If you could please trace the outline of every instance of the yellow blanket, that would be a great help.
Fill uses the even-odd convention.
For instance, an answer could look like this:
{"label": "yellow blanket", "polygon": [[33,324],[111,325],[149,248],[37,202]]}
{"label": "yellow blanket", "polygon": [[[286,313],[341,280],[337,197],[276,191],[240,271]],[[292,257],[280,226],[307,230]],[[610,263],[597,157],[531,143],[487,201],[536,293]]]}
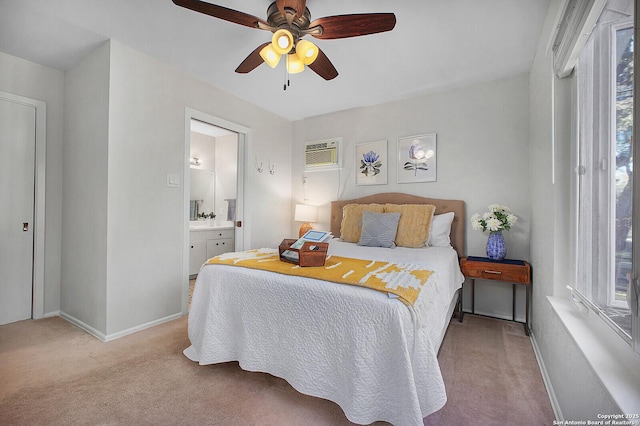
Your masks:
{"label": "yellow blanket", "polygon": [[378,261],[373,261],[334,256],[328,256],[324,266],[318,267],[303,267],[287,262],[280,261],[278,251],[266,250],[248,250],[250,251],[227,253],[210,259],[206,264],[214,264],[233,265],[279,273],[365,287],[393,295],[401,300],[405,304],[413,306],[421,289],[433,272],[411,264],[401,264]]}

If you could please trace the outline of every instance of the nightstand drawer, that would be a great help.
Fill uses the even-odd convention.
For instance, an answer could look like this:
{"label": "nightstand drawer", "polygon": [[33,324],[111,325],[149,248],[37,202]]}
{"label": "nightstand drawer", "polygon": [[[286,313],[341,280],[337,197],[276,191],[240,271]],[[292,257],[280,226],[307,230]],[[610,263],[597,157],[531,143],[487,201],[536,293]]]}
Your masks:
{"label": "nightstand drawer", "polygon": [[525,284],[529,284],[531,280],[530,275],[530,267],[528,263],[517,264],[494,262],[472,261],[466,259],[462,259],[461,264],[461,268],[464,275],[470,278],[501,281]]}

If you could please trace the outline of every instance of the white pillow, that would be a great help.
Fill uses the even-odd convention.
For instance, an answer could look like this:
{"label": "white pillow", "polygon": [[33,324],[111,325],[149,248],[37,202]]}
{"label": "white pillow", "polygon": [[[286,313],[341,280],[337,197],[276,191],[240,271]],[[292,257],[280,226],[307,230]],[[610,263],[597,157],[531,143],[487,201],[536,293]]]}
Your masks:
{"label": "white pillow", "polygon": [[450,236],[451,225],[454,218],[454,213],[452,212],[445,213],[433,216],[429,238],[427,242],[427,246],[440,247],[451,247]]}

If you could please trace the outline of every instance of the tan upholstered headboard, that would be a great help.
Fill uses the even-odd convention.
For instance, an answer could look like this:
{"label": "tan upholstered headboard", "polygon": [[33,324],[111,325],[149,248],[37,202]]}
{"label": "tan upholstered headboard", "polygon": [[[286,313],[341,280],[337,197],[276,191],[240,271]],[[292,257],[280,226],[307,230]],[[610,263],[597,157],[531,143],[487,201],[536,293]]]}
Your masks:
{"label": "tan upholstered headboard", "polygon": [[374,203],[383,204],[387,203],[400,204],[431,204],[436,207],[435,214],[440,214],[450,212],[454,212],[454,218],[451,229],[451,242],[459,257],[465,256],[465,205],[464,201],[458,200],[448,200],[427,198],[403,193],[382,193],[349,200],[340,200],[331,202],[331,213],[330,228],[332,233],[335,237],[339,237],[342,218],[343,207],[348,204],[367,204]]}

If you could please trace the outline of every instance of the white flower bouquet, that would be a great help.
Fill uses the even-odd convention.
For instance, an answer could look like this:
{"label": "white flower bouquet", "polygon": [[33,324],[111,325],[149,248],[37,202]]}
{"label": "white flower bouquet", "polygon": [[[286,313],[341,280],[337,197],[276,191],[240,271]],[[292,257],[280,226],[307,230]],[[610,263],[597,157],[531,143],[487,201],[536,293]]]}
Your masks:
{"label": "white flower bouquet", "polygon": [[488,206],[489,211],[481,215],[477,213],[471,216],[471,221],[472,229],[477,230],[493,232],[499,232],[504,230],[508,230],[517,222],[517,218],[508,207],[496,204],[492,204]]}

